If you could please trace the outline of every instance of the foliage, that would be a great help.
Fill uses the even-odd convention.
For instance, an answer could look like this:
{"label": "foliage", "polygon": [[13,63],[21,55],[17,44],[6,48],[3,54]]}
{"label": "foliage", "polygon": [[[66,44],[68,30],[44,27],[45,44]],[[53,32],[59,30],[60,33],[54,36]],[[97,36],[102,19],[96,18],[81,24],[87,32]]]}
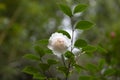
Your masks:
{"label": "foliage", "polygon": [[[62,75],[62,71],[57,71],[56,66],[60,66],[63,67],[62,61],[55,59],[57,58],[53,55],[51,50],[47,49],[48,40],[47,40],[51,33],[55,32],[56,31],[61,28],[61,24],[65,21],[67,21],[66,18],[66,12],[64,16],[63,14],[60,10],[57,4],[64,3],[61,5],[69,7],[69,11],[72,7],[72,15],[70,10],[70,15],[71,16],[74,16],[72,23],[76,22],[75,27],[79,21],[88,21],[93,22],[95,23],[95,27],[90,29],[91,30],[85,29],[84,34],[83,34],[77,37],[81,39],[81,41],[77,43],[82,43],[84,44],[76,45],[76,47],[81,49],[82,46],[83,52],[82,51],[79,58],[77,58],[77,63],[72,65],[74,70],[70,70],[69,79],[74,80],[80,79],[81,80],[89,79],[94,80],[119,80],[120,78],[120,68],[119,70],[120,64],[119,56],[120,48],[119,50],[120,38],[119,39],[120,31],[120,18],[119,20],[120,14],[120,1],[118,0],[63,0],[28,0],[1,0],[0,3],[0,69],[1,67],[0,74],[0,80],[33,80],[32,77],[35,79],[41,79],[45,80],[46,75],[47,76],[52,80],[57,80],[49,77],[52,77],[57,76],[58,80],[60,80],[60,78],[64,79],[64,75]],[[20,71],[26,66],[31,67],[40,72],[35,72],[35,74],[26,74]],[[38,59],[41,59],[41,57],[44,64],[40,64],[44,65],[49,68],[49,71],[45,71],[45,73],[44,74],[40,69],[40,65],[37,65],[37,64],[42,62]],[[32,48],[36,47],[36,46],[41,49],[45,53],[42,53],[40,58],[40,53],[34,49]],[[70,38],[71,36],[64,31],[60,31],[60,33],[62,33]],[[65,56],[68,57],[75,56],[68,52]],[[78,28],[83,28],[83,26],[78,26]],[[28,54],[24,57],[21,57],[26,54]],[[89,7],[85,5],[84,4],[90,5],[89,6]],[[84,51],[87,50],[85,55]],[[89,44],[93,44],[95,46],[93,46]],[[63,27],[67,27],[69,26],[65,26]],[[96,50],[96,52],[92,53]],[[39,74],[42,72],[43,74]],[[67,12],[68,15],[69,13],[69,12]],[[45,40],[40,40],[43,39]],[[100,45],[95,45],[98,44]],[[49,64],[51,65],[46,65]]]}
{"label": "foliage", "polygon": [[[80,21],[76,24],[75,22],[74,25],[71,21],[72,35],[71,37],[70,34],[63,30],[60,30],[57,32],[62,33],[71,39],[71,45],[73,45],[75,46],[71,46],[71,50],[69,51],[64,52],[66,53],[61,53],[61,58],[63,62],[63,65],[60,66],[58,65],[56,69],[64,74],[64,79],[67,80],[69,79],[70,73],[72,76],[72,72],[69,71],[74,71],[73,67],[75,67],[76,70],[82,69],[85,70],[83,69],[87,70],[85,68],[78,64],[77,63],[76,65],[77,61],[76,59],[80,57],[79,56],[78,55],[83,54],[81,53],[83,52],[89,52],[93,51],[92,52],[96,50],[93,46],[88,45],[86,41],[82,39],[78,39],[75,43],[75,45],[74,45],[72,41],[74,40],[74,32],[76,29],[85,30],[91,28],[93,25],[94,24],[88,21]],[[29,74],[32,74],[34,79],[35,78],[36,80],[36,77],[34,77],[35,74],[39,72],[40,72],[40,75],[44,75],[44,78],[39,76],[40,78],[37,79],[41,80],[42,78],[45,79],[49,79],[47,80],[54,78],[63,80],[61,79],[63,78],[59,78],[56,76],[50,76],[50,74],[46,75],[45,73],[47,72],[50,73],[50,71],[49,71],[51,66],[58,64],[62,64],[61,63],[60,61],[56,61],[55,59],[48,59],[46,64],[42,59],[45,55],[48,55],[47,52],[46,53],[44,49],[47,47],[40,49],[42,48],[38,46],[35,46],[35,52],[38,53],[38,56],[32,55],[34,54],[29,54],[29,55],[27,54],[23,57],[27,57],[25,58],[32,60],[37,60],[35,61],[40,62],[38,64],[41,71],[35,72],[35,70],[31,68],[27,67],[22,71],[25,72]],[[73,20],[74,14],[79,12],[84,11],[84,10],[86,6],[81,4],[80,6],[80,4],[75,7],[72,13],[72,10],[66,5],[60,4],[60,8],[71,20],[72,22]],[[80,52],[78,53],[80,54],[76,55],[73,52],[73,50],[76,46],[78,49],[82,48],[82,51],[82,52]],[[42,45],[43,43],[48,44],[48,42],[45,43],[42,39],[41,41],[41,47]],[[77,56],[78,57],[74,57],[76,56]]]}

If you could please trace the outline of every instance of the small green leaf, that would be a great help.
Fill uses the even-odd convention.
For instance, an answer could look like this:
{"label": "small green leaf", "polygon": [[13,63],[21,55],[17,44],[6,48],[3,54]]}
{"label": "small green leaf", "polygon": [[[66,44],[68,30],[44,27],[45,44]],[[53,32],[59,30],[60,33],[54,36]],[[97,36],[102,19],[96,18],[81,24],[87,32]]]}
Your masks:
{"label": "small green leaf", "polygon": [[87,46],[82,48],[83,51],[88,52],[92,52],[96,51],[96,47],[91,45],[87,45]]}
{"label": "small green leaf", "polygon": [[64,73],[64,75],[67,75],[68,71],[69,70],[65,67],[58,67],[58,70]]}
{"label": "small green leaf", "polygon": [[98,66],[100,70],[102,70],[104,66],[105,62],[105,60],[104,59],[100,59]]}
{"label": "small green leaf", "polygon": [[45,76],[39,73],[35,73],[34,75],[33,73],[33,79],[45,80],[47,78]]}
{"label": "small green leaf", "polygon": [[59,63],[57,61],[52,59],[48,59],[47,62],[49,65],[53,65]]}
{"label": "small green leaf", "polygon": [[47,39],[43,39],[38,41],[40,42],[38,43],[47,44],[48,44],[48,40]]}
{"label": "small green leaf", "polygon": [[107,52],[104,48],[99,45],[97,47],[97,51],[104,53],[108,53]]}
{"label": "small green leaf", "polygon": [[71,38],[70,34],[64,30],[59,30],[56,32],[61,33],[64,35],[65,35],[69,38]]}
{"label": "small green leaf", "polygon": [[66,6],[68,5],[60,4],[60,8],[64,13],[70,17],[72,17],[72,12],[70,8],[71,7]]}
{"label": "small green leaf", "polygon": [[88,21],[79,21],[76,25],[76,29],[85,30],[86,30],[92,27],[93,25],[94,24]]}
{"label": "small green leaf", "polygon": [[75,46],[81,48],[79,47],[83,47],[87,46],[87,42],[86,41],[82,39],[78,39],[75,43]]}
{"label": "small green leaf", "polygon": [[84,68],[84,67],[77,64],[72,65],[74,66],[76,70],[80,72],[82,70],[80,69],[86,70],[86,68]]}
{"label": "small green leaf", "polygon": [[37,60],[37,61],[41,59],[37,56],[32,54],[27,54],[23,56],[25,57],[24,58],[32,60]]}
{"label": "small green leaf", "polygon": [[74,13],[76,13],[84,11],[88,6],[84,4],[81,4],[77,5],[74,9]]}
{"label": "small green leaf", "polygon": [[79,80],[98,80],[94,78],[95,77],[89,76],[81,76],[80,75]]}
{"label": "small green leaf", "polygon": [[38,70],[35,68],[30,66],[26,66],[28,67],[25,67],[22,71],[28,74],[34,75],[32,74],[38,73]]}
{"label": "small green leaf", "polygon": [[68,51],[64,54],[66,56],[64,57],[71,58],[73,59],[74,58],[74,54],[72,52]]}
{"label": "small green leaf", "polygon": [[106,69],[104,73],[105,76],[109,76],[114,74],[115,73],[115,69]]}
{"label": "small green leaf", "polygon": [[40,47],[38,46],[36,46],[34,47],[37,54],[39,54],[40,57],[43,57],[45,54],[44,50]]}
{"label": "small green leaf", "polygon": [[53,54],[52,50],[48,49],[44,49],[44,52],[47,54]]}
{"label": "small green leaf", "polygon": [[38,44],[42,46],[47,46],[48,44],[48,39],[43,39],[36,42],[36,44]]}
{"label": "small green leaf", "polygon": [[94,64],[90,64],[90,63],[86,65],[86,69],[92,73],[96,73],[98,69],[96,65]]}
{"label": "small green leaf", "polygon": [[44,63],[40,63],[39,65],[42,70],[44,71],[48,70],[50,66],[48,64]]}

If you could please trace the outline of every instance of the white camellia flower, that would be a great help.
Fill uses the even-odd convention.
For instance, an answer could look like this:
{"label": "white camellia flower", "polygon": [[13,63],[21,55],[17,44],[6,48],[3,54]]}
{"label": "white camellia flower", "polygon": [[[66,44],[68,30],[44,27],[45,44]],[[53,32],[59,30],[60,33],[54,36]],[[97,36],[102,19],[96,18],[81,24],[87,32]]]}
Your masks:
{"label": "white camellia flower", "polygon": [[49,39],[49,41],[48,48],[52,50],[54,54],[58,56],[60,58],[62,54],[64,54],[70,46],[71,44],[71,42],[69,38],[65,35],[64,35],[61,33],[55,32],[57,33],[53,33]]}

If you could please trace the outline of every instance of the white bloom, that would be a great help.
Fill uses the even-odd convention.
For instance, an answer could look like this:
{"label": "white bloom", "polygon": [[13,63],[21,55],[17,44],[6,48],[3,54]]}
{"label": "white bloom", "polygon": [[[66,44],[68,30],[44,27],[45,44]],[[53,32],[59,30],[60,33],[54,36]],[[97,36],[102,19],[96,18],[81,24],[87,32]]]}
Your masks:
{"label": "white bloom", "polygon": [[55,32],[57,33],[53,33],[50,38],[49,41],[48,48],[52,50],[54,54],[58,56],[58,57],[62,57],[60,56],[65,53],[69,47],[70,47],[71,43],[70,39],[65,35],[64,35],[61,33]]}

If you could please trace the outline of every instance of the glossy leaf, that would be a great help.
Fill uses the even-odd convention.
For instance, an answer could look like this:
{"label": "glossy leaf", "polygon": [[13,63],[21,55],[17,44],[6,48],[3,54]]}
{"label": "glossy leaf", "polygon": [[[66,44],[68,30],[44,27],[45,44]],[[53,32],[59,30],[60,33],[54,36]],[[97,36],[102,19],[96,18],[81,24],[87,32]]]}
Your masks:
{"label": "glossy leaf", "polygon": [[72,52],[68,51],[65,53],[65,57],[70,58],[74,59],[72,58],[74,58],[74,54]]}
{"label": "glossy leaf", "polygon": [[79,80],[98,80],[94,78],[95,77],[89,76],[81,76],[80,75]]}
{"label": "glossy leaf", "polygon": [[65,67],[58,67],[58,70],[64,73],[64,75],[67,75],[68,71],[69,70]]}
{"label": "glossy leaf", "polygon": [[22,70],[22,71],[28,74],[34,75],[32,74],[38,73],[38,70],[33,67],[29,66],[28,66],[26,67]]}
{"label": "glossy leaf", "polygon": [[82,39],[78,39],[75,43],[75,46],[81,48],[79,47],[83,47],[87,46],[87,42],[86,41]]}
{"label": "glossy leaf", "polygon": [[106,69],[104,73],[105,76],[109,76],[114,74],[115,72],[115,70],[111,68],[112,69]]}
{"label": "glossy leaf", "polygon": [[63,33],[61,34],[68,36],[66,37],[71,38],[70,34],[66,31],[64,30],[59,30],[56,32],[61,33]]}
{"label": "glossy leaf", "polygon": [[40,63],[39,65],[42,70],[44,71],[48,70],[50,66],[48,64],[44,63]]}
{"label": "glossy leaf", "polygon": [[57,61],[52,59],[48,59],[47,62],[49,65],[53,65],[59,63]]}
{"label": "glossy leaf", "polygon": [[75,64],[73,65],[78,72],[80,72],[82,69],[85,70],[87,69],[82,66],[77,64]]}
{"label": "glossy leaf", "polygon": [[69,6],[62,4],[60,4],[60,8],[64,13],[70,17],[72,17],[72,12]]}
{"label": "glossy leaf", "polygon": [[48,49],[44,49],[44,52],[47,54],[53,54],[52,50],[51,50],[47,48]]}
{"label": "glossy leaf", "polygon": [[24,58],[32,60],[37,60],[37,61],[41,59],[37,56],[32,54],[27,54],[23,56],[25,57]]}
{"label": "glossy leaf", "polygon": [[39,73],[34,73],[33,76],[34,79],[45,80],[47,78],[45,76]]}
{"label": "glossy leaf", "polygon": [[85,30],[86,30],[90,29],[93,25],[94,24],[88,21],[79,21],[76,25],[76,29]]}
{"label": "glossy leaf", "polygon": [[40,57],[43,57],[45,54],[44,50],[40,47],[38,46],[36,46],[34,47],[37,54],[39,54]]}
{"label": "glossy leaf", "polygon": [[94,64],[93,64],[90,63],[86,65],[86,69],[92,73],[96,73],[98,69],[96,65]]}
{"label": "glossy leaf", "polygon": [[103,69],[105,64],[105,60],[103,59],[102,58],[99,62],[98,66],[101,71]]}
{"label": "glossy leaf", "polygon": [[92,52],[96,51],[96,47],[95,46],[87,45],[87,46],[82,48],[83,51],[88,52]]}
{"label": "glossy leaf", "polygon": [[99,45],[97,47],[97,51],[104,53],[108,53],[107,52],[104,48]]}
{"label": "glossy leaf", "polygon": [[36,44],[38,44],[42,46],[47,46],[48,44],[48,39],[43,39],[36,42]]}
{"label": "glossy leaf", "polygon": [[76,13],[84,11],[88,6],[83,4],[78,4],[80,5],[75,6],[74,11],[74,13]]}

